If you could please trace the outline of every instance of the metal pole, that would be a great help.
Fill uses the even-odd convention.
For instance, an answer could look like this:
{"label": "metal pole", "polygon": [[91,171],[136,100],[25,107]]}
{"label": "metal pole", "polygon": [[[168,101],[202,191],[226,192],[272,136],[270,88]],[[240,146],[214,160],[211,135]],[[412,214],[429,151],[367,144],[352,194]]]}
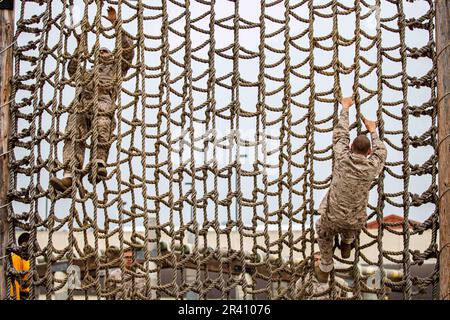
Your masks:
{"label": "metal pole", "polygon": [[0,299],[6,299],[7,295],[6,262],[6,248],[8,244],[8,232],[9,228],[8,215],[8,200],[9,178],[9,159],[8,146],[10,134],[10,109],[9,102],[11,90],[11,81],[13,73],[13,52],[12,47],[14,32],[14,0],[0,2],[0,74],[0,176],[0,270]]}

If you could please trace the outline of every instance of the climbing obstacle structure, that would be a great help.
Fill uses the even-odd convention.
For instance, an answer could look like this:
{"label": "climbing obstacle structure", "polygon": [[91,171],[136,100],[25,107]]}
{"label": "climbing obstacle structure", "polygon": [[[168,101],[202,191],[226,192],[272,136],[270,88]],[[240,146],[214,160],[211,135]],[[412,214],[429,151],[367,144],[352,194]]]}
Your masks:
{"label": "climbing obstacle structure", "polygon": [[[134,248],[140,272],[135,275],[145,281],[145,290],[136,299],[184,298],[297,299],[296,282],[303,279],[306,287],[312,287],[313,255],[316,250],[314,223],[318,217],[317,209],[331,181],[332,159],[331,132],[337,121],[340,97],[353,94],[356,103],[351,114],[351,135],[364,133],[361,115],[377,120],[380,137],[388,147],[388,158],[384,169],[371,188],[367,221],[376,227],[363,229],[351,259],[342,259],[336,249],[337,270],[332,275],[329,290],[318,295],[336,299],[386,298],[395,291],[408,300],[428,291],[428,298],[439,298],[438,202],[437,69],[434,2],[398,0],[310,0],[238,1],[212,0],[16,1],[13,46],[14,67],[9,104],[10,121],[8,150],[9,188],[3,210],[8,225],[5,249],[7,293],[20,273],[13,269],[8,254],[22,251],[15,241],[23,229],[32,235],[26,249],[30,256],[30,295],[31,299],[78,298],[110,299],[115,293],[106,283],[112,269],[125,269],[121,257],[126,246]],[[98,152],[99,86],[98,67],[100,47],[107,46],[112,49],[122,40],[114,34],[122,27],[133,40],[135,57],[127,74],[116,71],[114,84],[121,88],[116,101],[116,122],[107,163],[107,179],[93,187],[87,175],[96,166],[89,158]],[[48,184],[50,177],[62,177],[64,132],[74,97],[83,89],[83,67],[94,69],[93,129],[88,132],[84,168],[77,170],[73,160],[68,164],[77,179],[64,196]],[[75,34],[86,33],[76,75],[70,79],[66,69],[76,47]],[[118,19],[114,26],[103,18],[108,4],[116,8]],[[391,214],[401,218],[392,222],[384,219]],[[114,58],[122,56],[119,45]],[[80,279],[76,282],[70,270]]]}

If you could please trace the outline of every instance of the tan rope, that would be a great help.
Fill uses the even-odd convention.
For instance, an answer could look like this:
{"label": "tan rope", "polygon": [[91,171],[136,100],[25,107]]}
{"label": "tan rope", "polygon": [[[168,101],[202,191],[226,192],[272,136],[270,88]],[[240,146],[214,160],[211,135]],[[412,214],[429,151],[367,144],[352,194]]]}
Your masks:
{"label": "tan rope", "polygon": [[[304,299],[325,297],[339,299],[341,290],[353,295],[347,299],[359,299],[369,292],[384,300],[390,291],[400,291],[407,300],[431,286],[436,299],[439,268],[424,277],[415,276],[410,269],[438,256],[437,245],[438,220],[437,153],[445,138],[436,139],[437,104],[435,67],[418,78],[408,75],[408,67],[421,57],[435,64],[441,53],[434,52],[434,1],[428,0],[429,10],[421,17],[409,18],[401,2],[395,2],[396,13],[391,16],[383,9],[392,0],[376,0],[374,5],[381,9],[380,29],[367,30],[372,5],[363,0],[346,5],[336,0],[318,6],[314,0],[260,0],[261,15],[253,22],[243,12],[246,2],[211,0],[113,1],[85,0],[82,6],[80,50],[74,53],[72,31],[65,20],[74,20],[74,10],[55,12],[54,4],[65,8],[74,2],[65,0],[41,3],[35,16],[26,18],[33,1],[21,1],[13,45],[15,60],[13,88],[9,105],[12,116],[11,140],[8,151],[10,164],[8,216],[10,222],[8,252],[20,252],[15,242],[17,226],[32,233],[27,252],[31,255],[31,299],[39,299],[38,292],[48,299],[68,286],[67,300],[83,294],[84,298],[109,299],[116,297],[139,299],[184,298],[194,292],[199,299],[230,299],[239,291],[245,298],[294,299],[297,279],[305,282],[300,294]],[[345,260],[335,256],[341,267],[332,274],[330,288],[324,292],[314,292],[312,257],[317,248],[313,221],[318,217],[319,192],[331,186],[332,144],[323,145],[321,138],[336,126],[343,77],[353,78],[352,94],[356,103],[356,122],[350,125],[354,133],[363,133],[361,117],[373,98],[380,137],[393,152],[401,154],[401,160],[388,162],[373,187],[379,198],[368,206],[368,220],[378,222],[377,231],[361,230],[369,243],[356,242],[355,260]],[[103,92],[109,92],[114,103],[115,130],[107,143],[99,129],[104,117]],[[104,42],[115,42],[113,78],[105,78],[99,52]],[[60,176],[63,168],[73,173],[72,187],[61,195],[48,186],[48,177]],[[97,177],[97,159],[105,144],[110,145],[106,180],[92,186],[87,176]],[[378,267],[382,276],[379,288],[371,288],[358,268],[362,264]],[[82,270],[81,289],[71,287],[68,274],[55,280],[55,270],[76,266]],[[90,128],[63,132],[69,116],[92,114]],[[411,207],[428,208],[430,202],[436,204],[426,221],[410,229]],[[410,237],[429,230],[432,236],[424,252],[415,252]],[[409,89],[430,87],[426,103],[412,107]],[[430,147],[435,151],[428,161],[413,165],[410,150]],[[431,128],[419,137],[410,136],[412,117],[427,120]],[[413,176],[430,175],[432,180],[422,194],[413,194]],[[410,49],[406,39],[417,32],[428,32],[427,45]],[[140,263],[129,270],[122,259],[127,246],[134,249]],[[404,278],[396,282],[388,279],[386,261],[400,266]],[[392,252],[382,239],[389,233],[403,242],[402,249]],[[128,49],[121,45],[126,35],[133,41],[134,58],[130,65],[124,58]],[[77,149],[83,141],[90,160],[79,168]],[[383,222],[392,207],[401,212],[402,223]],[[103,18],[108,5],[114,5],[118,20],[112,25]],[[355,19],[355,33],[348,36],[342,28],[341,19]],[[7,259],[9,288],[21,276]],[[259,32],[256,49],[246,42],[245,32]],[[383,29],[398,35],[396,44],[387,44],[382,37]],[[321,20],[330,21],[331,31],[320,35],[316,25]],[[70,159],[63,162],[60,151],[65,142],[72,145]],[[347,66],[340,57],[348,49],[354,50],[354,61]],[[79,62],[69,80],[64,69],[74,58]],[[88,88],[92,88],[91,102],[86,105],[78,103]],[[318,51],[325,51],[332,58],[324,65],[319,65]],[[344,287],[336,277],[346,273],[354,282]],[[254,152],[255,160],[250,164],[240,161],[245,152]],[[62,247],[54,238],[67,230],[67,243]],[[386,187],[394,180],[403,184],[403,190]],[[386,87],[402,98],[390,102]],[[384,66],[392,62],[402,69],[395,73]],[[244,131],[250,124],[256,132],[250,139]],[[228,7],[229,16],[216,9],[220,3]],[[331,168],[326,175],[317,170],[318,164]],[[48,239],[38,242],[38,233],[48,231]],[[256,106],[249,105],[247,89],[252,92]],[[371,260],[366,252],[376,247],[377,257]],[[43,216],[42,203],[48,201],[49,212]],[[226,154],[231,161],[221,164],[220,154]],[[326,90],[319,79],[326,79],[331,85]],[[188,243],[188,233],[194,234],[193,243]],[[252,78],[244,71],[252,65]],[[322,108],[330,108],[322,120]],[[225,126],[231,133],[220,134]],[[119,272],[121,279],[111,279]],[[374,48],[376,59],[369,53]],[[199,136],[197,128],[205,129]]]}

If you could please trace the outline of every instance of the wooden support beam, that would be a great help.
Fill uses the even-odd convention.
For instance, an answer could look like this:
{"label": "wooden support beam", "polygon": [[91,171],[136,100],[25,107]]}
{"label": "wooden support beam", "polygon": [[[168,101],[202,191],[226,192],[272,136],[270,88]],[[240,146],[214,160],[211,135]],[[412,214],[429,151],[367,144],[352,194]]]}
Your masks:
{"label": "wooden support beam", "polygon": [[12,45],[14,33],[14,19],[13,0],[0,2],[0,258],[0,299],[5,299],[7,296],[7,285],[5,272],[6,262],[6,249],[8,242],[8,230],[9,230],[7,209],[9,181],[9,164],[8,146],[10,131],[10,106],[9,102],[11,90],[11,81],[13,73],[13,62]]}
{"label": "wooden support beam", "polygon": [[440,298],[444,300],[450,300],[450,72],[450,1],[442,0],[436,0],[436,40],[437,62],[438,113],[439,159],[439,215],[440,255],[439,259],[440,267]]}

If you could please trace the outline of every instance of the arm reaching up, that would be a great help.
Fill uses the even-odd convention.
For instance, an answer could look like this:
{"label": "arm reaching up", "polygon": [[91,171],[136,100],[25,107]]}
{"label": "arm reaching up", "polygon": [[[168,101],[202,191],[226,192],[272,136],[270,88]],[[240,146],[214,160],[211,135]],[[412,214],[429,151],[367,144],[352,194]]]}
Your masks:
{"label": "arm reaching up", "polygon": [[385,146],[379,137],[376,131],[376,122],[366,119],[364,116],[362,119],[368,131],[370,132],[372,141],[372,153],[369,159],[371,163],[376,169],[376,176],[380,173],[383,167],[387,157],[387,150]]}
{"label": "arm reaching up", "polygon": [[79,54],[81,45],[80,44],[82,35],[77,35],[75,32],[75,37],[77,41],[77,47],[74,52],[71,59],[70,60],[67,69],[68,69],[69,77],[71,77],[71,78],[75,75],[79,62]]}
{"label": "arm reaching up", "polygon": [[338,157],[349,150],[350,139],[349,134],[349,108],[353,105],[353,101],[351,97],[341,99],[341,103],[343,108],[340,114],[339,120],[337,125],[333,131],[333,150],[336,158],[340,158]]}
{"label": "arm reaching up", "polygon": [[131,68],[133,58],[134,58],[133,42],[126,31],[123,28],[120,32],[122,33],[121,41],[122,49],[122,58],[121,56],[122,61],[121,65],[122,75],[125,76],[130,68]]}
{"label": "arm reaching up", "polygon": [[[122,76],[126,75],[132,64],[132,61],[134,57],[133,42],[129,34],[122,28],[119,32],[121,33],[121,47],[122,45],[121,66]],[[116,12],[114,8],[110,6],[107,10],[108,14],[105,18],[111,22],[114,26],[117,20],[117,16]],[[114,49],[118,51],[118,48]]]}

